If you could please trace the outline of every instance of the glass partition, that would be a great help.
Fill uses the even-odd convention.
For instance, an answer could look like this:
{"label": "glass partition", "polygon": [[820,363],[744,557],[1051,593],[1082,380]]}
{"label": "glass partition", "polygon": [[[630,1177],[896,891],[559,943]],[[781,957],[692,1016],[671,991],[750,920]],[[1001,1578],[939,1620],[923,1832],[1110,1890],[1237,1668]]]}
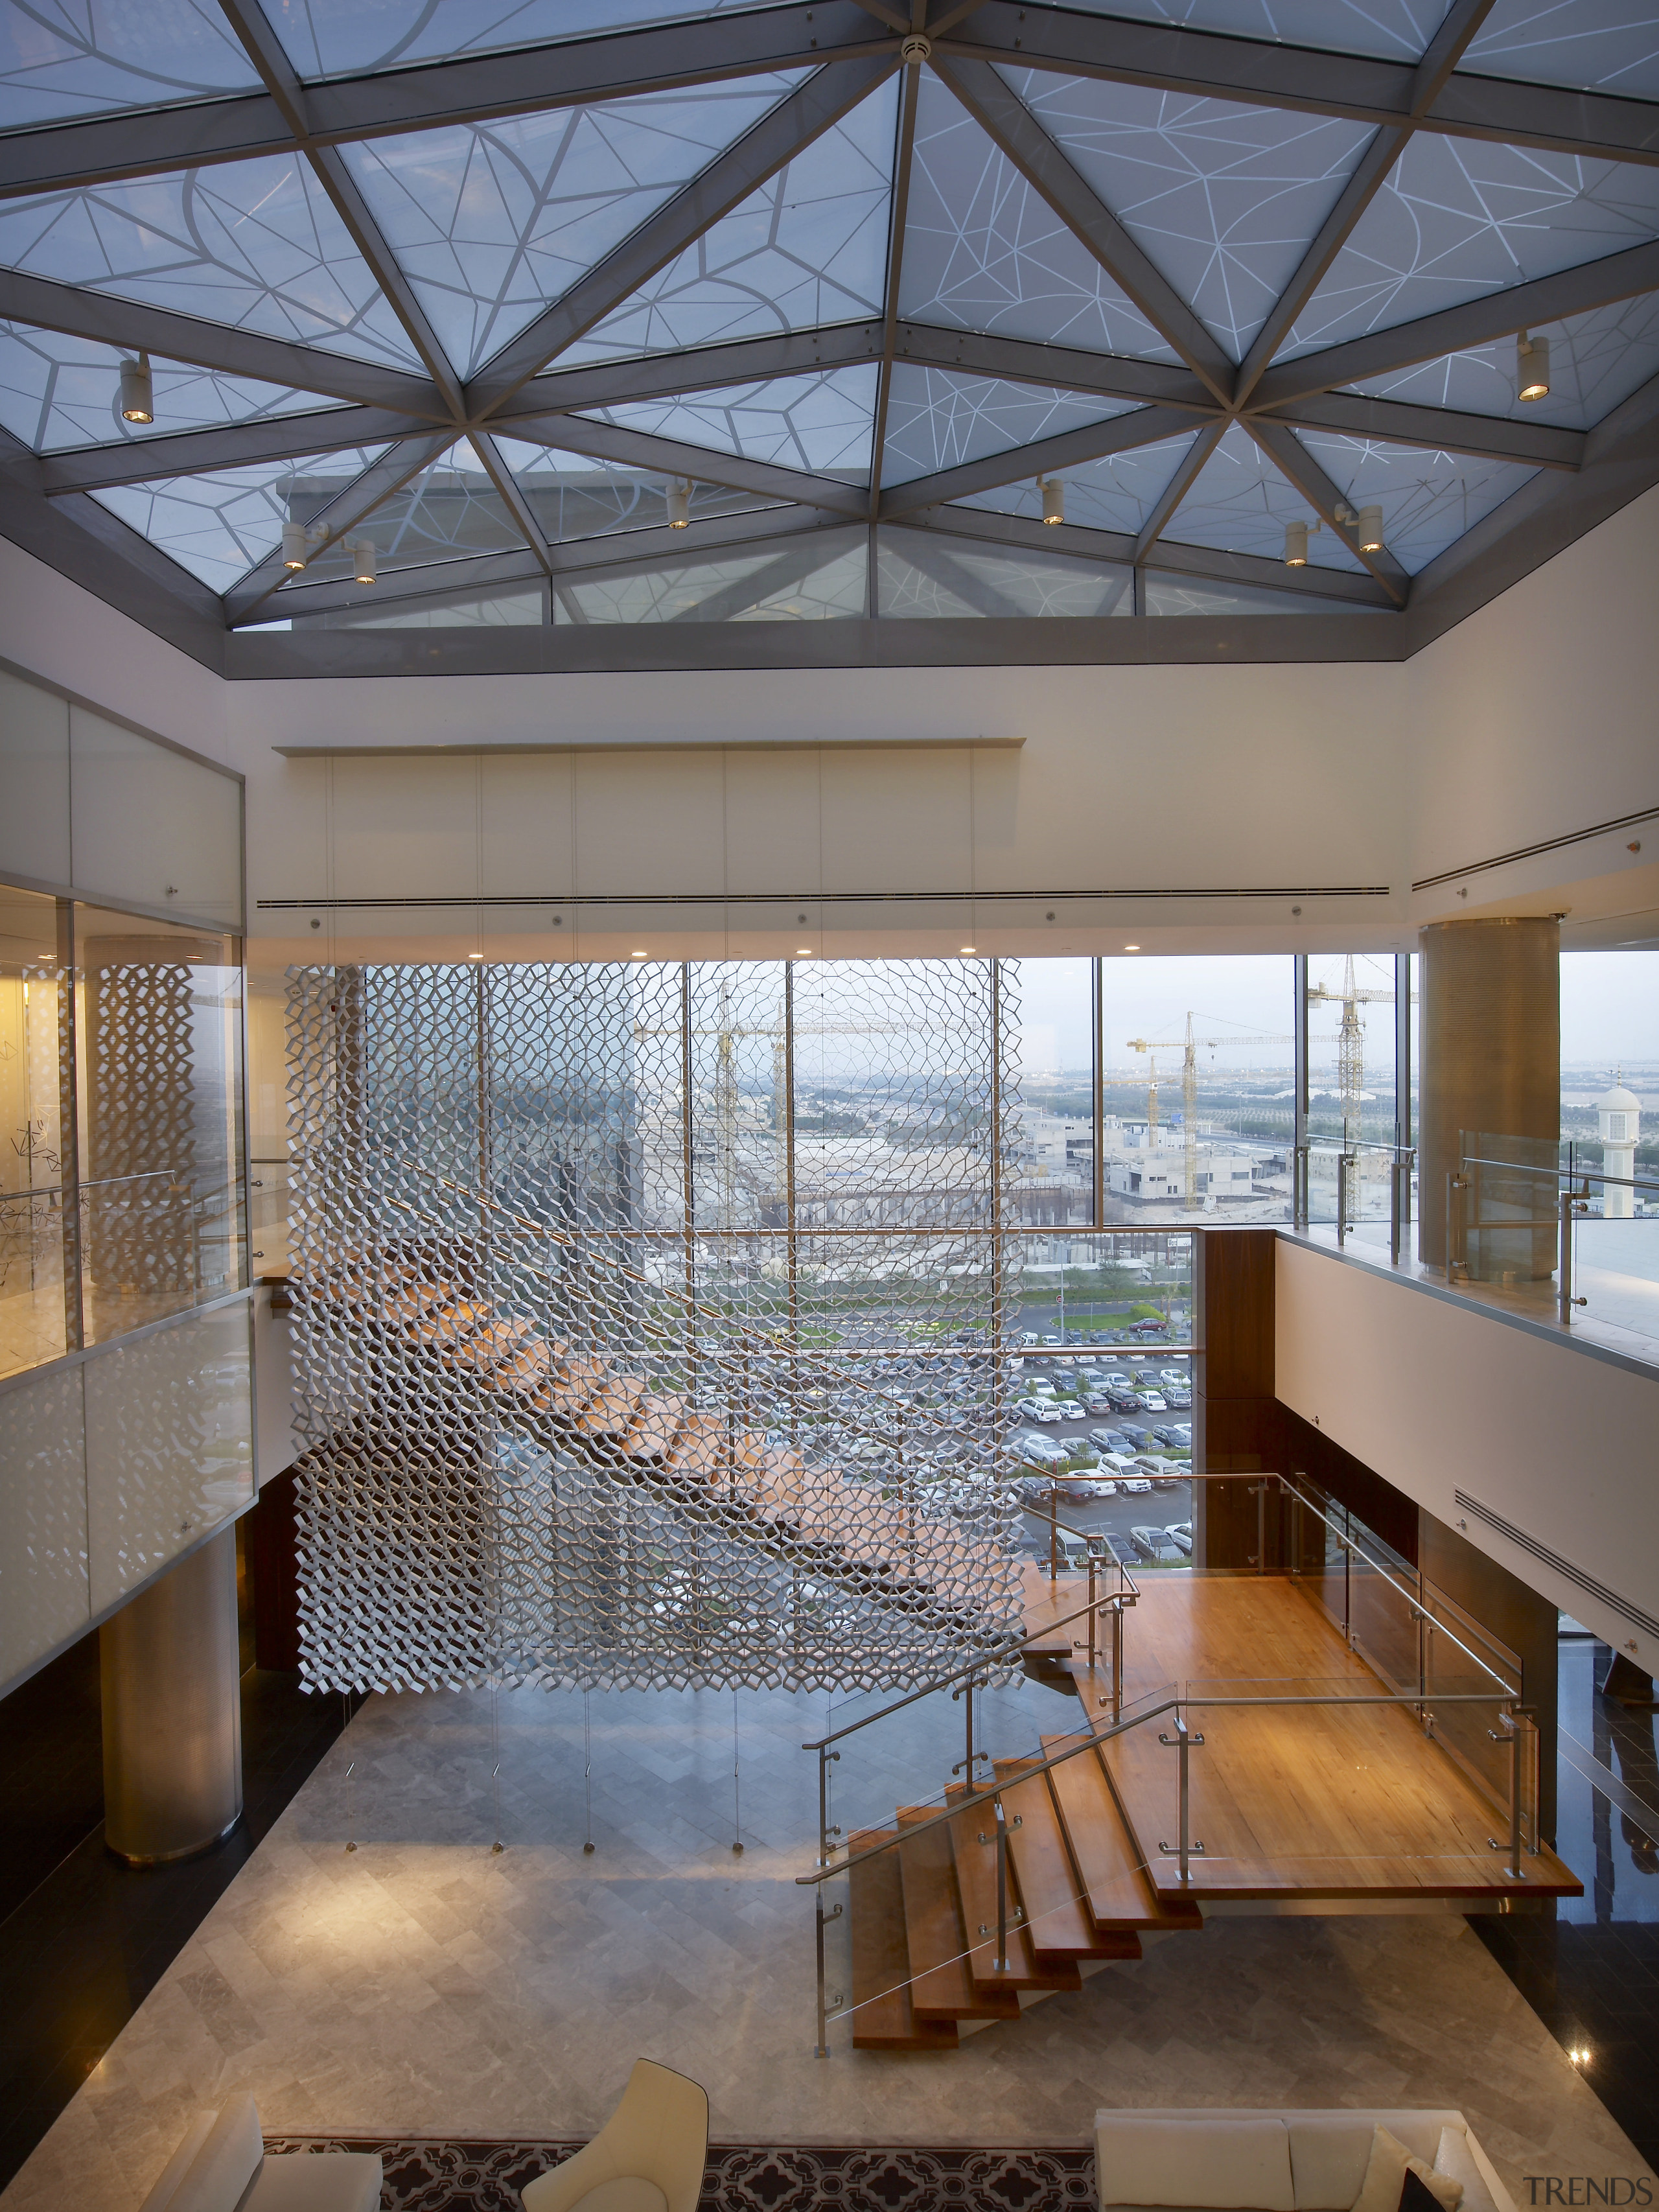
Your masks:
{"label": "glass partition", "polygon": [[56,903],[51,897],[0,888],[0,1376],[60,1357],[75,1342],[73,1208],[65,1209],[65,1123],[72,1127],[72,1103],[64,1096],[69,1058]]}

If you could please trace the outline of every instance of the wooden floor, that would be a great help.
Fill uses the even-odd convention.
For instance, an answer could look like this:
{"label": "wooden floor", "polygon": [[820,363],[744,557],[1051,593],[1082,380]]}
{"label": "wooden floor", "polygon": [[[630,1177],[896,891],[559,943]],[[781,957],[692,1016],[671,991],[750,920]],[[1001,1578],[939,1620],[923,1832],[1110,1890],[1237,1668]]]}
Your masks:
{"label": "wooden floor", "polygon": [[[1340,1692],[1378,1696],[1387,1690],[1297,1583],[1286,1577],[1148,1573],[1124,1626],[1125,1704],[1182,1691],[1189,1727],[1205,1741],[1190,1751],[1190,1835],[1204,1844],[1182,1885],[1176,1860],[1159,1846],[1178,1840],[1177,1754],[1168,1720],[1133,1729],[1102,1747],[1101,1758],[1139,1862],[1159,1899],[1489,1898],[1494,1894],[1577,1895],[1582,1887],[1553,1852],[1528,1858],[1524,1885],[1508,1877],[1504,1816],[1422,1729],[1410,1707],[1204,1704],[1206,1697],[1260,1699]],[[1066,1577],[1051,1589],[1044,1575],[1028,1595],[1035,1647],[1053,1651],[1085,1626],[1054,1632],[1048,1624],[1087,1598],[1085,1578]],[[1109,1674],[1074,1651],[1071,1663],[1079,1698],[1096,1724],[1109,1716]],[[1480,1721],[1497,1726],[1497,1705]]]}

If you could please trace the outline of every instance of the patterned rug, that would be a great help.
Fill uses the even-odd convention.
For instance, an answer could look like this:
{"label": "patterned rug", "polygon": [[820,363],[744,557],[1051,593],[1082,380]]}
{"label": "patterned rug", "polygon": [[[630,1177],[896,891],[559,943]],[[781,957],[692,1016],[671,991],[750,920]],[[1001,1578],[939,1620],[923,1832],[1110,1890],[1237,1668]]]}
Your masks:
{"label": "patterned rug", "polygon": [[[1096,2203],[1093,2149],[772,2147],[711,2145],[699,2212],[1092,2212]],[[521,2212],[519,2192],[524,2185],[583,2146],[567,2141],[478,2141],[413,2138],[270,2136],[265,2146],[271,2152],[345,2149],[379,2152],[386,2170],[381,2212]]]}

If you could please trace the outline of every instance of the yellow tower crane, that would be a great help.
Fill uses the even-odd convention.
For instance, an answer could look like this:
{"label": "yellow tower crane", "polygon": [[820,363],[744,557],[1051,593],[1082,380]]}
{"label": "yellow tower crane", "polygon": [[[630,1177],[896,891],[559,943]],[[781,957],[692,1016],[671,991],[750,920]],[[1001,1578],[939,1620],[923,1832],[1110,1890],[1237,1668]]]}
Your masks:
{"label": "yellow tower crane", "polygon": [[[1187,1012],[1183,1039],[1148,1040],[1141,1038],[1127,1041],[1130,1049],[1148,1053],[1180,1044],[1183,1050],[1182,1079],[1184,1157],[1184,1205],[1189,1212],[1197,1208],[1197,1085],[1196,1050],[1200,1047],[1214,1049],[1224,1044],[1245,1044],[1291,1042],[1286,1033],[1201,1038],[1194,1035],[1194,1013]],[[1149,1144],[1152,1141],[1156,1130],[1149,1128]]]}
{"label": "yellow tower crane", "polygon": [[1360,1122],[1363,1111],[1364,1061],[1364,1028],[1359,1006],[1370,1003],[1394,1004],[1396,996],[1393,988],[1363,988],[1357,986],[1354,959],[1352,954],[1346,957],[1342,988],[1335,992],[1321,984],[1310,984],[1308,1001],[1340,1006],[1341,1012],[1338,1036],[1338,1085],[1346,1148],[1353,1133],[1350,1124]]}

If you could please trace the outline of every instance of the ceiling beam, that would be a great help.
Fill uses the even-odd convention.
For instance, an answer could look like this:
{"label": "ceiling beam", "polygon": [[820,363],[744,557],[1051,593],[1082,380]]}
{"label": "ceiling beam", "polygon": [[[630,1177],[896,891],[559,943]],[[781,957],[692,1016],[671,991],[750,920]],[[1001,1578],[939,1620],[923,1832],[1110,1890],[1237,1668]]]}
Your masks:
{"label": "ceiling beam", "polygon": [[1659,242],[1651,242],[1530,282],[1498,290],[1413,321],[1381,329],[1267,369],[1251,396],[1252,409],[1274,409],[1310,392],[1325,391],[1481,346],[1524,328],[1540,327],[1659,289]]}
{"label": "ceiling beam", "polygon": [[805,0],[804,4],[703,17],[456,58],[308,85],[302,119],[266,90],[11,131],[0,136],[0,198],[83,187],[177,169],[576,106],[812,66],[891,50],[897,42],[875,27],[854,0]]}
{"label": "ceiling beam", "polygon": [[544,374],[523,385],[489,419],[501,434],[512,435],[515,420],[574,410],[590,409],[824,370],[879,359],[882,343],[881,323],[865,323],[786,332],[671,353],[593,362]]}
{"label": "ceiling beam", "polygon": [[815,476],[579,416],[564,416],[546,423],[517,425],[512,434],[561,450],[577,453],[664,475],[720,484],[809,507],[826,508],[851,518],[864,519],[867,509],[867,491],[862,485]]}
{"label": "ceiling beam", "polygon": [[[964,32],[938,40],[941,53],[1297,112],[1349,118],[1382,127],[1400,125],[1412,114],[1414,64],[1203,31],[1164,22],[1133,21],[1055,6],[1033,13],[1017,0],[985,0]],[[1659,113],[1650,101],[1470,73],[1450,74],[1418,122],[1421,128],[1589,157],[1651,162],[1659,160]]]}
{"label": "ceiling beam", "polygon": [[550,544],[532,505],[489,434],[474,432],[469,440],[499,496],[511,515],[533,558],[544,574],[551,574]]}
{"label": "ceiling beam", "polygon": [[366,605],[376,607],[417,604],[463,592],[545,583],[547,569],[527,548],[384,573],[376,586],[363,586],[347,577],[320,582],[287,581],[275,596],[259,604],[236,628],[286,618],[302,623],[319,616]]}
{"label": "ceiling beam", "polygon": [[1142,565],[1226,431],[1225,421],[1216,421],[1203,428],[1183,456],[1150,512],[1134,543],[1132,557],[1136,566]]}
{"label": "ceiling beam", "polygon": [[1005,485],[1105,458],[1190,432],[1192,418],[1173,410],[1144,407],[1097,424],[1085,426],[891,487],[883,493],[879,514],[883,520]]}
{"label": "ceiling beam", "polygon": [[819,70],[661,208],[515,337],[472,380],[468,401],[476,414],[489,414],[566,348],[629,297],[726,215],[830,129],[894,72],[897,58],[887,52],[862,61],[836,63]]}
{"label": "ceiling beam", "polygon": [[[337,495],[313,520],[324,526],[325,534],[311,557],[335,544],[385,501],[441,455],[453,441],[450,432],[427,434],[397,444]],[[227,623],[244,622],[282,584],[287,574],[278,544],[223,597]]]}
{"label": "ceiling beam", "polygon": [[1345,392],[1309,395],[1277,409],[1271,419],[1432,451],[1515,461],[1543,468],[1573,470],[1582,464],[1586,433],[1522,419],[1512,420]]}
{"label": "ceiling beam", "polygon": [[1374,552],[1359,548],[1354,527],[1340,518],[1353,512],[1350,501],[1285,424],[1254,417],[1248,425],[1257,443],[1310,505],[1326,526],[1382,584],[1397,605],[1404,606],[1411,591],[1411,577],[1387,547]]}
{"label": "ceiling beam", "polygon": [[147,351],[157,359],[175,361],[430,420],[447,420],[449,411],[432,384],[416,374],[237,328],[220,325],[104,292],[85,289],[9,270],[0,270],[0,316],[130,351]]}
{"label": "ceiling beam", "polygon": [[1216,405],[1214,395],[1196,376],[1183,368],[1015,338],[900,321],[896,332],[896,358],[971,375],[991,377],[1211,413]]}
{"label": "ceiling beam", "polygon": [[1494,3],[1494,0],[1453,0],[1411,80],[1407,115],[1399,126],[1380,129],[1360,156],[1355,168],[1245,355],[1232,388],[1236,403],[1246,402],[1289,336],[1297,321],[1408,144],[1417,121],[1431,104]]}
{"label": "ceiling beam", "polygon": [[901,541],[896,538],[889,543],[929,580],[943,586],[973,607],[977,600],[982,614],[1018,619],[1024,611],[988,579],[977,574],[950,550],[950,541],[928,532],[911,532]]}
{"label": "ceiling beam", "polygon": [[51,495],[218,471],[265,459],[295,458],[384,442],[420,434],[431,427],[425,422],[386,410],[343,407],[324,413],[264,417],[256,421],[64,452],[43,457],[43,489]]}
{"label": "ceiling beam", "polygon": [[1118,221],[998,72],[987,62],[945,58],[936,52],[931,65],[963,107],[1214,396],[1224,402],[1231,397],[1234,367],[1216,339]]}
{"label": "ceiling beam", "polygon": [[[897,137],[890,206],[890,230],[883,296],[884,311],[873,416],[867,517],[873,525],[879,508],[902,265],[921,74],[920,60],[907,64],[902,73]],[[873,541],[872,545],[871,611],[874,610]],[[918,20],[925,14],[926,0],[919,0],[915,11]]]}
{"label": "ceiling beam", "polygon": [[785,590],[802,580],[813,566],[823,559],[823,549],[796,542],[744,576],[715,586],[705,598],[668,618],[678,624],[726,621],[753,606],[775,591]]}

